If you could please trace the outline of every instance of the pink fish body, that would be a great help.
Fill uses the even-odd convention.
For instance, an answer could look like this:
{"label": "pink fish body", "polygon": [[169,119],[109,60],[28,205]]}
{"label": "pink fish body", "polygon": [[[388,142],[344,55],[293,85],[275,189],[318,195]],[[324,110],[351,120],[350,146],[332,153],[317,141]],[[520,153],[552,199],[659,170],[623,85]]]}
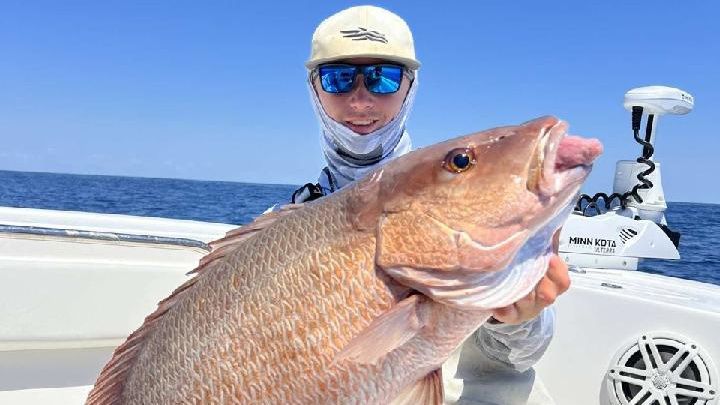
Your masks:
{"label": "pink fish body", "polygon": [[186,403],[291,404],[335,404],[440,403],[443,395],[439,367],[458,346],[490,316],[490,309],[507,305],[529,293],[545,272],[551,252],[550,239],[569,214],[576,195],[601,147],[598,141],[565,136],[566,123],[549,116],[516,126],[498,128],[458,138],[415,151],[394,160],[362,180],[330,196],[302,206],[290,206],[229,234],[203,262],[196,276],[172,293],[119,348],[101,373],[88,399],[88,404],[167,404]]}

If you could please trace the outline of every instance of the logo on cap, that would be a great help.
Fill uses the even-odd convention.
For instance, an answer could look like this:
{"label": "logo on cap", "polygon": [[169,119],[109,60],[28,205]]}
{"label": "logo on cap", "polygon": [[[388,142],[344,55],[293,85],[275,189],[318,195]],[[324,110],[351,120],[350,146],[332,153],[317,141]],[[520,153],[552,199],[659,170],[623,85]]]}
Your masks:
{"label": "logo on cap", "polygon": [[343,37],[350,38],[355,41],[368,40],[377,42],[388,43],[387,39],[385,38],[384,34],[377,31],[372,30],[368,30],[362,27],[358,27],[358,29],[350,30],[343,30],[339,31],[343,34]]}

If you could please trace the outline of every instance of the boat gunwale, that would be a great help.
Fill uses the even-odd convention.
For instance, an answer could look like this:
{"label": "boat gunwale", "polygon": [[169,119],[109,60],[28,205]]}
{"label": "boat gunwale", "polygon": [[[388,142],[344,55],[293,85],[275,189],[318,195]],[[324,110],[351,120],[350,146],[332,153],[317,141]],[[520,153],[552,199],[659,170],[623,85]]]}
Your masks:
{"label": "boat gunwale", "polygon": [[42,236],[94,240],[116,242],[124,242],[145,244],[178,246],[203,249],[208,252],[212,249],[207,243],[195,239],[163,236],[140,234],[135,234],[107,231],[94,231],[66,228],[54,228],[23,225],[16,225],[0,224],[0,234],[17,234]]}

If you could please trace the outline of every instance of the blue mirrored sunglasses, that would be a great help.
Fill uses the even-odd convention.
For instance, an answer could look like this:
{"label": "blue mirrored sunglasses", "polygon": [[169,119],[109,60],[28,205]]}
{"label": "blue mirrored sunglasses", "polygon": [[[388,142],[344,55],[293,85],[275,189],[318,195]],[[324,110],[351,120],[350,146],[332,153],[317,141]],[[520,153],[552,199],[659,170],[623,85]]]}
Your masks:
{"label": "blue mirrored sunglasses", "polygon": [[361,65],[339,64],[325,64],[318,67],[316,71],[319,76],[322,89],[326,92],[336,94],[349,92],[353,89],[358,73],[362,73],[364,79],[364,83],[368,91],[375,94],[387,94],[394,93],[398,91],[402,82],[403,73],[405,69],[401,65],[385,64]]}

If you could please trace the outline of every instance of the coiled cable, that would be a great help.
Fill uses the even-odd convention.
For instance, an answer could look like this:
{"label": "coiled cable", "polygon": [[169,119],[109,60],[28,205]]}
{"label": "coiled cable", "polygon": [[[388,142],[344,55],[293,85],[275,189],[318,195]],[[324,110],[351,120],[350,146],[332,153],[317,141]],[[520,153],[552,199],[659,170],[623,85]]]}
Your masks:
{"label": "coiled cable", "polygon": [[[643,146],[643,151],[641,156],[636,159],[637,163],[645,163],[649,168],[636,175],[639,182],[629,191],[623,194],[617,193],[613,193],[609,196],[605,193],[597,193],[592,197],[586,194],[582,194],[579,198],[574,210],[580,212],[585,216],[589,216],[589,210],[594,210],[598,215],[603,212],[599,206],[599,201],[602,199],[605,211],[609,210],[616,199],[624,210],[627,206],[628,200],[632,198],[639,203],[643,202],[642,197],[638,194],[638,190],[649,189],[653,187],[653,183],[647,178],[655,169],[655,163],[650,159],[654,152],[654,147],[650,142],[652,134],[652,129],[654,118],[653,114],[648,115],[646,127],[645,139],[641,139],[639,134],[641,123],[643,108],[639,106],[632,106],[632,128],[635,141]],[[583,202],[587,203],[583,208]]]}

